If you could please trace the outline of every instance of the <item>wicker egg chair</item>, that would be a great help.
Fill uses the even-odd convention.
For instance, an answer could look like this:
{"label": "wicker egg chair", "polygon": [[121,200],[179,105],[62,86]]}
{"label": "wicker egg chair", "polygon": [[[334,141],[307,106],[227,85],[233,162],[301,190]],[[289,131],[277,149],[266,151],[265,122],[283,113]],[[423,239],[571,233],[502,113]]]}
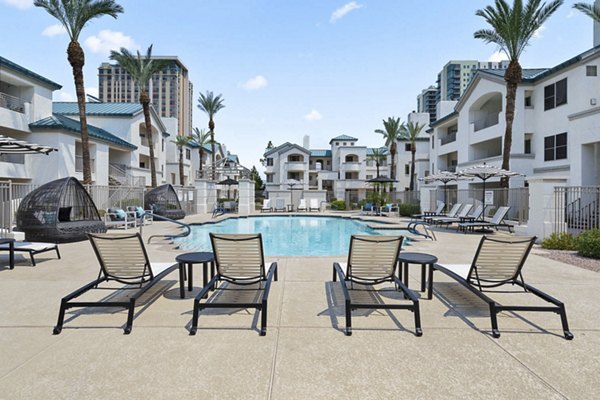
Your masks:
{"label": "wicker egg chair", "polygon": [[150,210],[157,215],[166,217],[174,220],[183,219],[185,216],[185,212],[182,208],[175,190],[171,184],[165,184],[151,190],[146,193],[144,203],[145,201],[145,209]]}

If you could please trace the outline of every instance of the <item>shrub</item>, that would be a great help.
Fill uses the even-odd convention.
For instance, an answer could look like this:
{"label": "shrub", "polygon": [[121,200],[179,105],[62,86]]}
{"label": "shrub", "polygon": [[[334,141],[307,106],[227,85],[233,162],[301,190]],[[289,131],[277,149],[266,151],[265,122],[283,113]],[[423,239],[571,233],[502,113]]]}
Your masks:
{"label": "shrub", "polygon": [[346,210],[346,202],[343,200],[336,200],[331,202],[331,209],[336,210]]}
{"label": "shrub", "polygon": [[565,232],[557,234],[558,233],[553,233],[544,239],[541,244],[543,248],[547,249],[558,250],[577,250],[577,238],[570,234]]}
{"label": "shrub", "polygon": [[411,215],[420,213],[420,205],[416,204],[400,204],[399,207],[399,215],[402,216],[411,216]]}
{"label": "shrub", "polygon": [[600,259],[600,230],[597,229],[593,230],[589,230],[584,232],[577,237],[577,248],[578,252],[581,256],[593,258]]}

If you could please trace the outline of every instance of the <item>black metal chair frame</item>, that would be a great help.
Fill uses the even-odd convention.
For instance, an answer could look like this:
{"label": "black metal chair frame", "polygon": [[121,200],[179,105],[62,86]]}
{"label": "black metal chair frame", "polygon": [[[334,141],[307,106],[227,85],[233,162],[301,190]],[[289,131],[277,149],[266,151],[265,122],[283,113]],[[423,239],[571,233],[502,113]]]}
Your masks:
{"label": "black metal chair frame", "polygon": [[504,223],[505,219],[508,214],[508,208],[505,213],[502,217],[498,223],[495,223],[486,221],[464,222],[458,224],[457,230],[463,230],[464,234],[468,231],[474,232],[475,228],[495,228],[497,232],[498,227],[507,227],[509,232],[512,233],[512,225]]}
{"label": "black metal chair frame", "polygon": [[[34,256],[35,255],[51,251],[56,251],[57,257],[58,259],[62,259],[59,250],[58,245],[54,244],[54,245],[48,248],[40,250],[29,249],[25,248],[20,248],[15,246],[12,250],[14,252],[28,252],[31,260],[32,266],[36,266],[36,262]],[[10,247],[1,247],[0,251],[11,251]],[[16,242],[16,244],[20,242]]]}
{"label": "black metal chair frame", "polygon": [[[121,307],[128,310],[127,321],[124,330],[124,334],[129,334],[132,329],[136,300],[155,284],[178,267],[177,262],[157,275],[153,275],[150,265],[149,259],[141,237],[139,233],[128,235],[119,235],[112,238],[103,238],[103,240],[118,240],[122,238],[130,238],[135,236],[139,239],[146,261],[143,275],[139,276],[139,290],[134,293],[127,301],[99,301],[95,302],[89,301],[72,301],[92,289],[97,289],[100,284],[105,282],[114,281],[128,285],[133,283],[128,281],[111,276],[106,272],[103,261],[93,241],[90,241],[100,264],[100,271],[97,279],[87,284],[64,297],[61,301],[57,324],[52,331],[54,335],[60,334],[62,330],[66,310],[77,307],[96,307],[100,308]],[[114,289],[117,290],[127,290],[132,289],[127,287]],[[95,236],[90,233],[89,236]]]}
{"label": "black metal chair frame", "polygon": [[[260,275],[256,277],[239,279],[224,275],[220,272],[218,253],[214,251],[215,247],[214,242],[214,234],[210,233],[211,242],[215,256],[216,273],[208,283],[202,289],[194,299],[194,304],[192,322],[189,334],[194,336],[197,332],[199,315],[200,311],[206,308],[254,308],[261,312],[261,321],[260,336],[265,336],[267,329],[267,320],[268,298],[272,281],[278,281],[277,262],[271,262],[268,272],[265,272],[264,256],[262,242],[262,236],[260,233],[255,236],[242,239],[232,239],[220,237],[219,240],[229,240],[237,242],[247,240],[255,240],[257,236],[260,241],[260,249],[262,262]],[[208,296],[208,292],[212,290],[219,290],[217,283],[223,281],[236,285],[250,285],[258,283],[262,286],[264,282],[263,294],[259,303],[237,303],[207,302],[201,303],[202,299]]]}
{"label": "black metal chair frame", "polygon": [[[481,240],[471,266],[467,279],[438,264],[435,264],[433,270],[442,272],[455,280],[474,294],[487,303],[489,307],[492,331],[492,335],[495,339],[500,337],[500,333],[497,320],[497,314],[503,311],[520,311],[543,312],[552,312],[560,315],[564,336],[568,340],[572,340],[574,336],[569,329],[564,303],[534,287],[525,283],[522,274],[522,269],[537,237],[527,238],[530,242],[529,246],[524,256],[513,277],[509,280],[497,282],[489,282],[479,279],[477,272],[477,260],[483,245],[486,240],[501,242],[506,241],[490,238],[484,235]],[[554,306],[533,306],[501,305],[486,295],[483,290],[501,286],[506,284],[518,285],[526,292],[531,293],[545,301],[552,304]],[[432,289],[433,279],[428,282],[430,294]]]}
{"label": "black metal chair frame", "polygon": [[[346,336],[351,336],[352,332],[351,311],[359,309],[403,309],[408,310],[414,313],[415,325],[415,335],[419,337],[422,336],[422,331],[420,317],[419,298],[410,290],[404,284],[393,272],[390,276],[382,277],[378,279],[367,280],[365,279],[358,279],[352,276],[352,268],[350,262],[350,256],[352,253],[352,244],[354,240],[362,240],[353,235],[351,239],[350,248],[348,257],[347,274],[345,274],[341,266],[338,262],[333,262],[333,275],[332,279],[335,283],[338,276],[340,281],[344,295],[345,305],[345,313],[346,327],[345,332]],[[383,304],[353,303],[351,299],[349,290],[353,290],[353,284],[374,285],[386,282],[394,282],[396,290],[400,289],[404,295],[404,298],[408,298],[413,304]],[[402,246],[398,246],[398,251],[395,259],[397,260],[401,247]],[[403,237],[393,240],[398,240],[402,243]],[[351,289],[348,288],[349,281]],[[373,240],[377,240],[375,235]]]}

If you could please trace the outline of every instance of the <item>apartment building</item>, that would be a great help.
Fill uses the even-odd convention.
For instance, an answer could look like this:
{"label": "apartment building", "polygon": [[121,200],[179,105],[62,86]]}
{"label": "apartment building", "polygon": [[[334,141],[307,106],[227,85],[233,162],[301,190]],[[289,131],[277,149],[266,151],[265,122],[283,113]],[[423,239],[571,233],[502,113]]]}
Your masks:
{"label": "apartment building", "polygon": [[[264,153],[266,172],[265,192],[295,189],[322,191],[326,191],[326,200],[339,199],[349,202],[356,202],[365,198],[367,190],[372,190],[373,186],[367,181],[377,177],[377,165],[368,157],[375,149],[357,145],[358,139],[347,135],[341,135],[330,139],[330,149],[310,149],[309,140],[306,136],[302,146],[288,142],[268,150]],[[379,165],[379,176],[389,176],[389,162],[387,158]],[[388,151],[385,147],[380,150]]]}
{"label": "apartment building", "polygon": [[[170,63],[159,72],[154,74],[149,84],[148,90],[152,104],[160,117],[167,118],[174,118],[178,120],[177,130],[174,134],[189,136],[192,132],[193,92],[193,85],[190,81],[188,69],[177,56],[153,56],[152,59],[169,61]],[[139,89],[127,71],[118,64],[102,63],[98,69],[98,81],[99,99],[103,102],[127,102],[132,103],[139,102]]]}

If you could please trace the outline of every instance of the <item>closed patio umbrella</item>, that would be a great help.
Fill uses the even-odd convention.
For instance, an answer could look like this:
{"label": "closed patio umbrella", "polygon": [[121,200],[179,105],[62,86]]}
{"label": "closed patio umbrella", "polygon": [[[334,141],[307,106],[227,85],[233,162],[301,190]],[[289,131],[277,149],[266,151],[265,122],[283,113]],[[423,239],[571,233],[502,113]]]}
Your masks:
{"label": "closed patio umbrella", "polygon": [[422,178],[418,178],[418,180],[427,183],[435,182],[436,181],[440,182],[444,184],[444,211],[448,207],[447,196],[447,184],[452,181],[465,180],[470,180],[474,178],[463,176],[459,176],[457,173],[448,171],[441,171],[439,172]]}

